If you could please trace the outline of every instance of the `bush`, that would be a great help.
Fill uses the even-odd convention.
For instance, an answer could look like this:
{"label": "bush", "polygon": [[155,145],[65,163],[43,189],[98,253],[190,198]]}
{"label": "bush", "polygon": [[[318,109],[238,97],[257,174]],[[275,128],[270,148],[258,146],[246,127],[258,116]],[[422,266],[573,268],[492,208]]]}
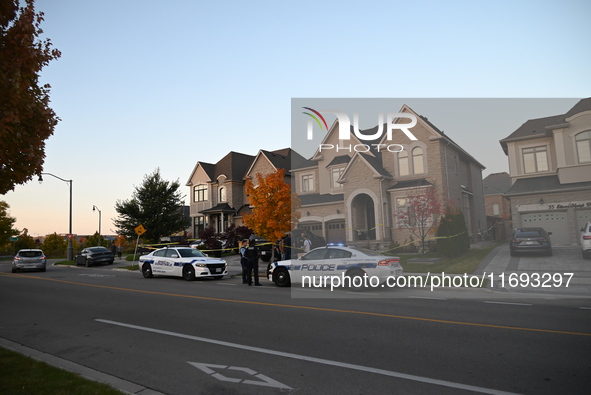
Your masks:
{"label": "bush", "polygon": [[459,209],[448,207],[445,214],[440,223],[437,233],[437,237],[442,237],[437,239],[437,249],[442,256],[451,257],[457,256],[470,249],[468,231],[463,214]]}

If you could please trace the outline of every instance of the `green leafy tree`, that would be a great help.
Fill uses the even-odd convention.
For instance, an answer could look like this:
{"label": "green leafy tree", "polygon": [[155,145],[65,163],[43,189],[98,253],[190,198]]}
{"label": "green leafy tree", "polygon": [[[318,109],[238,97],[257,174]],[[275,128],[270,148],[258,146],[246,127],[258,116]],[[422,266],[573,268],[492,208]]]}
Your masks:
{"label": "green leafy tree", "polygon": [[44,13],[35,13],[34,0],[26,0],[24,7],[19,7],[19,0],[0,0],[0,181],[0,195],[13,190],[15,185],[22,184],[30,180],[33,175],[42,173],[45,154],[45,140],[52,135],[59,119],[49,105],[50,84],[39,85],[39,72],[52,60],[59,58],[62,54],[56,49],[52,49],[51,40],[40,41],[39,37],[43,32],[40,27]]}
{"label": "green leafy tree", "polygon": [[106,240],[104,236],[98,234],[98,232],[94,232],[96,233],[90,236],[89,236],[86,242],[86,246],[88,247],[97,246],[102,246],[107,247],[109,244],[107,240]]}
{"label": "green leafy tree", "polygon": [[9,243],[10,237],[15,235],[19,232],[12,227],[16,221],[16,219],[10,216],[8,212],[9,206],[5,201],[0,201],[0,246],[3,246]]}
{"label": "green leafy tree", "polygon": [[31,249],[38,248],[38,247],[34,239],[29,235],[28,234],[28,229],[24,228],[22,232],[18,237],[18,241],[16,241],[15,246],[16,251],[20,250],[21,249]]}
{"label": "green leafy tree", "polygon": [[55,258],[60,257],[66,257],[67,243],[63,236],[56,235],[58,233],[53,233],[45,238],[45,240],[42,246],[43,252],[49,257]]}
{"label": "green leafy tree", "polygon": [[171,182],[163,180],[160,174],[160,170],[156,169],[152,174],[145,176],[141,185],[136,187],[131,199],[116,202],[115,208],[119,216],[113,220],[117,229],[117,233],[131,237],[135,236],[135,228],[141,224],[147,231],[142,237],[149,241],[156,242],[163,236],[169,236],[185,229],[189,226],[189,220],[183,216],[184,197],[179,189],[180,181]]}

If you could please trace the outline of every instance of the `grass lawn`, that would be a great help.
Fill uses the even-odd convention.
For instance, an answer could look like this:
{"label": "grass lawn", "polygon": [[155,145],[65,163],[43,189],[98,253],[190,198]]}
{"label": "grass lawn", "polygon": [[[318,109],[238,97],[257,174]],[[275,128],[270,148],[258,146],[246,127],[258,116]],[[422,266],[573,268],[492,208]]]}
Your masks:
{"label": "grass lawn", "polygon": [[439,273],[443,272],[451,274],[472,274],[484,258],[495,248],[505,243],[504,241],[479,248],[472,248],[465,253],[459,256],[451,258],[443,258],[438,262],[432,264],[414,263],[407,263],[409,259],[422,257],[431,258],[439,258],[439,254],[435,253],[422,255],[414,254],[399,254],[400,260],[405,273]]}
{"label": "grass lawn", "polygon": [[72,394],[81,395],[121,395],[121,392],[105,384],[86,379],[74,373],[51,366],[47,364],[0,347],[0,393],[15,395],[21,394],[50,395],[68,395]]}

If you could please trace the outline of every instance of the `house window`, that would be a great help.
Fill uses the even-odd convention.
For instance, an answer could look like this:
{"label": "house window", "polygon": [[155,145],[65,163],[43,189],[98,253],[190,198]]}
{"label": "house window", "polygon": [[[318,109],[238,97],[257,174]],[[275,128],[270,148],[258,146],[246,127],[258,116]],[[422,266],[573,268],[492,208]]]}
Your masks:
{"label": "house window", "polygon": [[398,227],[403,227],[414,226],[416,222],[416,219],[413,211],[409,203],[409,199],[405,198],[396,198],[396,203],[397,221]]}
{"label": "house window", "polygon": [[332,188],[342,188],[344,184],[339,184],[337,181],[343,173],[344,171],[344,167],[337,167],[339,168],[334,168],[330,169],[331,185]]}
{"label": "house window", "polygon": [[405,150],[398,152],[398,161],[399,175],[402,176],[408,176],[410,173],[408,156],[408,152]]}
{"label": "house window", "polygon": [[194,187],[194,201],[196,202],[205,201],[209,200],[208,195],[208,186],[205,184],[200,184]]}
{"label": "house window", "polygon": [[586,163],[591,162],[591,131],[586,131],[581,133],[577,134],[575,139],[579,163]]}
{"label": "house window", "polygon": [[220,187],[219,190],[219,202],[225,202],[226,200],[226,189],[224,187]]}
{"label": "house window", "polygon": [[314,191],[314,178],[313,174],[304,174],[306,175],[302,175],[301,179],[302,183],[302,192],[310,192]]}
{"label": "house window", "polygon": [[522,152],[523,153],[524,171],[526,173],[534,173],[547,171],[549,170],[547,154],[547,149],[544,145],[540,147],[524,148]]}
{"label": "house window", "polygon": [[424,150],[420,147],[415,147],[412,151],[413,175],[414,174],[420,174],[424,173],[423,151]]}
{"label": "house window", "polygon": [[499,205],[496,203],[495,202],[492,206],[493,211],[493,215],[495,216],[499,216],[500,211],[499,209]]}
{"label": "house window", "polygon": [[194,218],[194,238],[198,238],[200,233],[205,229],[205,225],[204,216],[199,216]]}

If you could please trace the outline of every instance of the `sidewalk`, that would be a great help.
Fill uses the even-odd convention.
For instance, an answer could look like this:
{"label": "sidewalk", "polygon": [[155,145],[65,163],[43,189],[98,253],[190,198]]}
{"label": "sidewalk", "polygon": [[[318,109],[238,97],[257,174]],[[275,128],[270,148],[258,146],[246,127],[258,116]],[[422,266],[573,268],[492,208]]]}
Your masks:
{"label": "sidewalk", "polygon": [[499,291],[522,293],[534,293],[548,295],[568,295],[586,297],[591,297],[591,261],[582,259],[579,246],[553,246],[553,256],[533,255],[523,255],[511,257],[508,243],[494,249],[481,263],[475,271],[474,275],[484,275],[488,278],[492,275],[493,280],[492,289]]}

